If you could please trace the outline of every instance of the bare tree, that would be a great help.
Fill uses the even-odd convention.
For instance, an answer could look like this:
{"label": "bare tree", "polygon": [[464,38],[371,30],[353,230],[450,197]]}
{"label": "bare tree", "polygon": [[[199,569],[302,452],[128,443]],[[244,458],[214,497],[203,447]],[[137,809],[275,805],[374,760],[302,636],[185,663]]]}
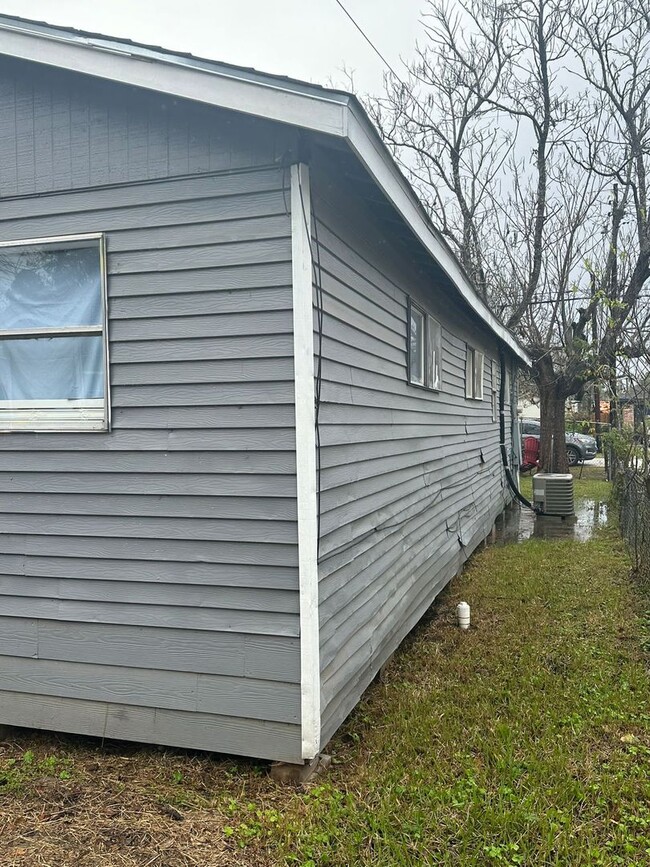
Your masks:
{"label": "bare tree", "polygon": [[387,97],[369,103],[369,110],[386,140],[406,167],[437,225],[458,253],[464,267],[482,297],[487,300],[489,283],[485,268],[482,234],[493,198],[493,189],[515,136],[496,127],[490,99],[495,95],[512,49],[507,36],[507,14],[496,6],[473,33],[466,30],[461,12],[438,0],[430,0],[422,22],[426,38],[425,47],[418,47],[416,59],[409,68],[409,82],[405,84],[391,76],[386,78]]}
{"label": "bare tree", "polygon": [[[650,17],[644,5],[636,0],[620,0],[614,3],[601,0],[583,0],[573,7],[572,14],[577,25],[575,46],[582,70],[582,77],[594,94],[595,119],[585,130],[584,148],[573,156],[584,170],[608,179],[612,182],[611,232],[610,245],[602,273],[600,291],[606,297],[608,314],[602,333],[601,353],[609,368],[610,388],[616,393],[616,358],[627,338],[624,333],[629,320],[636,317],[636,310],[650,276],[650,217],[648,213],[650,160]],[[593,299],[591,309],[599,302]]]}
{"label": "bare tree", "polygon": [[[464,4],[429,0],[424,21],[426,41],[410,68],[408,85],[388,78],[388,96],[374,105],[375,120],[429,203],[432,217],[455,247],[466,270],[493,309],[521,337],[533,359],[533,375],[540,393],[542,432],[542,462],[545,469],[565,470],[564,414],[566,398],[581,391],[586,383],[602,375],[603,356],[611,362],[624,324],[637,301],[647,276],[647,257],[640,256],[622,282],[620,241],[631,203],[644,214],[647,109],[642,110],[648,60],[640,8],[629,12],[638,0],[611,0],[609,6],[585,0],[577,11],[573,0],[520,0],[514,4],[492,0],[469,0]],[[619,5],[626,6],[626,25],[635,27],[633,39],[612,29]],[[647,218],[641,220],[631,247],[642,253],[641,234],[647,231]],[[582,69],[579,89],[567,72],[567,66]],[[609,50],[615,41],[627,54],[625,64]],[[612,180],[616,178],[620,191],[612,198]]]}

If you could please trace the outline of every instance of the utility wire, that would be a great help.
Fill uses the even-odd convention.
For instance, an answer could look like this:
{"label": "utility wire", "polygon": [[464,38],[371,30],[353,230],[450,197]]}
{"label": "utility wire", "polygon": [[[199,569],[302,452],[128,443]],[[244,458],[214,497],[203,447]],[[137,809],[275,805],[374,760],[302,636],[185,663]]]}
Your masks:
{"label": "utility wire", "polygon": [[398,82],[405,86],[405,84],[392,66],[386,58],[376,46],[351,14],[346,8],[340,0],[335,0],[335,1],[363,38],[391,72],[394,75]]}
{"label": "utility wire", "polygon": [[[344,13],[364,39],[396,79],[398,83],[404,87],[408,86],[384,55],[377,47],[340,0],[335,0],[336,3]],[[534,300],[529,303],[537,305],[547,304],[564,301],[580,301],[584,300],[588,301],[592,300],[590,296],[577,296],[566,299],[562,298],[554,298]],[[418,102],[419,107],[425,116],[435,125],[435,121],[429,113],[427,109],[422,103]]]}

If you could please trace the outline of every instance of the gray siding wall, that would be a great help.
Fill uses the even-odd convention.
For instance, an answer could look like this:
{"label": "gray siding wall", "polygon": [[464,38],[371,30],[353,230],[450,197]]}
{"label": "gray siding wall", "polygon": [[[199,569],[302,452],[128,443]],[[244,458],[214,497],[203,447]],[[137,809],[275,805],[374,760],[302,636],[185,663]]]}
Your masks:
{"label": "gray siding wall", "polygon": [[[510,499],[504,486],[499,447],[498,421],[491,419],[491,359],[498,360],[497,341],[454,302],[439,275],[424,273],[414,265],[408,249],[390,243],[386,228],[376,226],[371,215],[331,179],[314,174],[313,196],[322,273],[322,377],[320,410],[321,476],[320,600],[323,745],[346,717],[380,667],[491,528],[495,518]],[[440,321],[443,331],[442,387],[437,393],[407,384],[407,300],[409,295]],[[467,343],[486,354],[483,402],[465,399],[465,356]],[[505,425],[510,440],[510,414]],[[319,341],[316,315],[316,347]]]}
{"label": "gray siding wall", "polygon": [[[300,759],[300,690],[290,221],[286,171],[271,166],[286,143],[286,133],[253,134],[243,121],[214,112],[207,127],[202,110],[56,73],[20,67],[12,78],[5,63],[0,80],[0,239],[9,240],[102,231],[107,237],[113,431],[106,434],[11,434],[0,438],[0,722],[290,760]],[[201,177],[172,177],[201,171],[212,172]]]}
{"label": "gray siding wall", "polygon": [[42,68],[30,63],[0,57],[0,196],[9,196],[61,190],[84,189],[94,186],[255,167],[278,163],[292,139],[291,131],[257,119],[46,67]]}

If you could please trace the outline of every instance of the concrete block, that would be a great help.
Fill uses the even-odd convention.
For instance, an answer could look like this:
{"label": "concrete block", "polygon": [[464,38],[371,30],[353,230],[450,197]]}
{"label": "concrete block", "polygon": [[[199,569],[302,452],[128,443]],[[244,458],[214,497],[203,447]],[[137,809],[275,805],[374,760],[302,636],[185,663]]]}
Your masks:
{"label": "concrete block", "polygon": [[327,770],[331,764],[331,756],[323,754],[321,754],[310,761],[300,764],[296,764],[284,762],[276,762],[272,763],[270,773],[271,778],[276,782],[286,785],[292,785],[297,786],[306,784],[313,780],[316,776]]}

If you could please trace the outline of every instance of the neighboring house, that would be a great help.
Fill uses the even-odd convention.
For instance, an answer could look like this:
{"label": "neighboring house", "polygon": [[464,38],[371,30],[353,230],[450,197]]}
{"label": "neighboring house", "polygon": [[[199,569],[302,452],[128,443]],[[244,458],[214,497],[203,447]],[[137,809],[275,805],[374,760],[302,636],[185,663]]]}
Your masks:
{"label": "neighboring house", "polygon": [[106,38],[0,16],[0,430],[0,722],[298,762],[315,756],[341,724],[381,666],[490,529],[510,498],[500,457],[498,388],[503,361],[507,450],[512,462],[511,422],[516,368],[529,360],[514,339],[477,297],[454,256],[437,234],[355,98],[345,93]]}
{"label": "neighboring house", "polygon": [[541,413],[539,403],[529,399],[521,398],[520,395],[517,406],[517,412],[519,416],[530,419],[540,419]]}

